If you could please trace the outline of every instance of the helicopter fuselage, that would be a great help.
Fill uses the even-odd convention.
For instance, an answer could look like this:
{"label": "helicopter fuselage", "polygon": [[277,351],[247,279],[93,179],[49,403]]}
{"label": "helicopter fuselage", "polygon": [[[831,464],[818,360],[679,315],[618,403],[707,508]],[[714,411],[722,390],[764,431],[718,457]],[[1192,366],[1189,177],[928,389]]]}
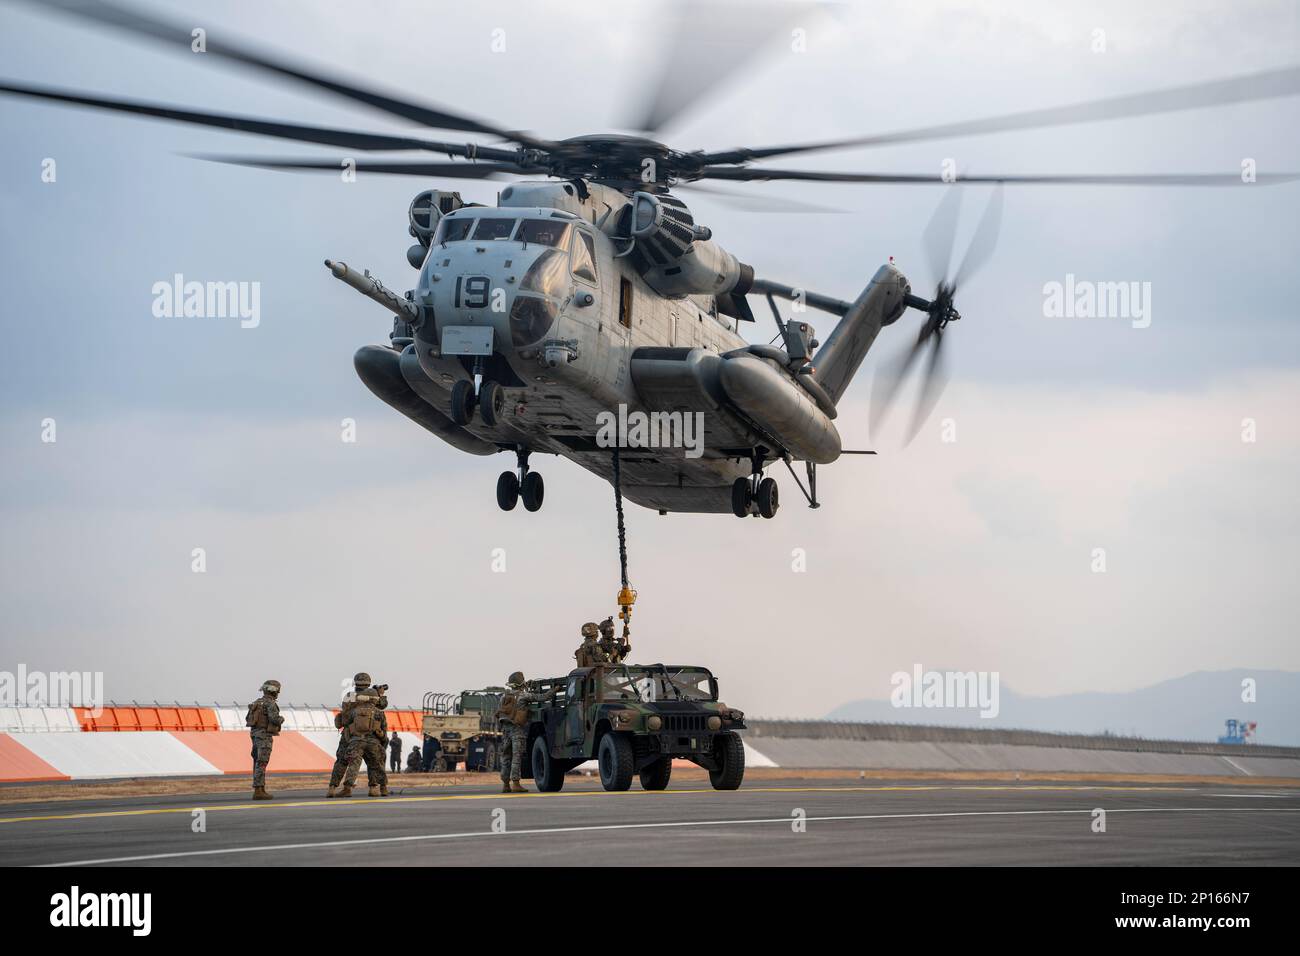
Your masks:
{"label": "helicopter fuselage", "polygon": [[[731,513],[733,484],[778,458],[829,463],[841,452],[832,403],[789,369],[780,350],[750,345],[737,331],[737,319],[720,311],[717,300],[753,275],[700,229],[685,256],[659,263],[643,257],[638,270],[627,230],[636,225],[635,198],[598,183],[516,183],[501,192],[498,206],[462,206],[440,217],[409,299],[419,307],[423,320],[407,328],[399,319],[391,347],[369,346],[357,353],[357,371],[377,395],[460,449],[480,454],[507,451],[558,454],[607,479],[612,479],[614,444],[619,447],[622,492],[630,501],[662,511]],[[495,422],[472,414],[453,422],[456,383],[498,382],[506,397]],[[667,442],[657,431],[649,442],[621,433],[623,423],[641,416],[669,427]],[[663,294],[674,283],[694,283],[702,292]],[[891,293],[906,286],[900,275],[888,267]],[[410,405],[408,388],[431,408]],[[609,422],[619,423],[611,442]]]}

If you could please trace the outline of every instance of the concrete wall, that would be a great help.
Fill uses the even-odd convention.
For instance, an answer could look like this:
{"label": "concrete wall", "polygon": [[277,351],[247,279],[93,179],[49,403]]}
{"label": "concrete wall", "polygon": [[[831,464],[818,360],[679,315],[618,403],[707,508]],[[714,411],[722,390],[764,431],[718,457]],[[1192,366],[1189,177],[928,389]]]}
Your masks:
{"label": "concrete wall", "polygon": [[747,721],[746,744],[780,767],[875,770],[994,771],[1111,773],[1120,775],[1151,774],[1247,777],[1252,776],[1300,778],[1300,748],[1269,747],[1059,734],[1025,731],[820,721],[780,721],[756,719]]}
{"label": "concrete wall", "polygon": [[797,720],[747,719],[750,741],[760,737],[788,737],[804,739],[834,739],[874,741],[993,744],[1024,746],[1058,747],[1079,750],[1097,749],[1101,750],[1196,754],[1271,756],[1300,759],[1300,748],[1276,746],[1219,744],[1214,742],[1157,740],[1135,737],[1084,735],[1027,730],[937,726],[897,723]]}

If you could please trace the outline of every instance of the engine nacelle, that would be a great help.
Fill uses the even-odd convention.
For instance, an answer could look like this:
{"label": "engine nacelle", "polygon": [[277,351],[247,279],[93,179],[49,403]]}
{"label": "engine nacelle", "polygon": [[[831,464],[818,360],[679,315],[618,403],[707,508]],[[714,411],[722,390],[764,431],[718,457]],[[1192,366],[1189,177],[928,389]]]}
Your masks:
{"label": "engine nacelle", "polygon": [[408,209],[409,233],[423,246],[427,248],[431,242],[439,221],[446,214],[465,205],[459,193],[437,190],[425,190],[414,197]]}
{"label": "engine nacelle", "polygon": [[712,240],[710,230],[696,224],[690,211],[679,199],[670,195],[637,192],[622,212],[619,233],[634,243],[630,253],[634,265],[650,287],[664,296],[718,295],[733,291],[744,292],[753,275],[752,270]]}
{"label": "engine nacelle", "polygon": [[682,257],[691,247],[698,236],[691,211],[678,199],[668,194],[659,195],[639,191],[633,195],[629,208],[628,234],[635,240],[638,249],[653,265],[666,265]]}
{"label": "engine nacelle", "polygon": [[752,280],[753,270],[717,244],[711,241],[695,242],[683,256],[669,265],[652,267],[642,274],[647,284],[661,294],[670,297],[689,295],[719,295],[734,291],[744,294]]}

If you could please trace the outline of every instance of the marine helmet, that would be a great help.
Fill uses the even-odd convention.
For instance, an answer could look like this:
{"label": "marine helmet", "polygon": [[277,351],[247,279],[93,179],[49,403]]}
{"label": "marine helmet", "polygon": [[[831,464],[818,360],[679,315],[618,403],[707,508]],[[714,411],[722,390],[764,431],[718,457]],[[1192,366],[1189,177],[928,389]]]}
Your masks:
{"label": "marine helmet", "polygon": [[525,681],[524,673],[517,671],[511,674],[507,680],[507,685],[511,687],[516,687],[522,685]]}
{"label": "marine helmet", "polygon": [[360,672],[354,675],[353,682],[355,687],[360,688],[369,687],[373,681],[367,672]]}
{"label": "marine helmet", "polygon": [[582,625],[581,630],[581,636],[584,638],[595,638],[598,633],[597,625],[593,622],[587,622]]}
{"label": "marine helmet", "polygon": [[602,636],[611,637],[614,635],[615,630],[615,626],[612,614],[602,621],[599,626]]}
{"label": "marine helmet", "polygon": [[281,692],[281,683],[277,680],[272,679],[266,681],[262,684],[260,689],[262,693],[275,697]]}

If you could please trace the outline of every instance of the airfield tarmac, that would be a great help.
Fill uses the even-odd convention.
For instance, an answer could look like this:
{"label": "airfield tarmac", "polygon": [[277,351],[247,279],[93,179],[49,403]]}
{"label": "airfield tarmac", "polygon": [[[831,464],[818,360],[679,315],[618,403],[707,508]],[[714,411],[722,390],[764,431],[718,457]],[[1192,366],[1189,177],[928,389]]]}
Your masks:
{"label": "airfield tarmac", "polygon": [[[274,802],[251,802],[245,793],[216,792],[6,803],[0,810],[0,865],[335,865],[354,859],[357,848],[367,848],[392,865],[581,865],[620,859],[643,865],[1295,865],[1300,864],[1300,789],[1200,784],[984,783],[785,776],[771,772],[733,792],[718,792],[686,774],[665,792],[605,793],[591,777],[570,777],[559,794],[506,795],[478,782],[443,788],[406,788],[395,778],[391,797],[324,800],[317,788],[280,780]],[[1105,833],[1093,832],[1095,808],[1106,810]],[[206,832],[191,829],[200,808]]]}

